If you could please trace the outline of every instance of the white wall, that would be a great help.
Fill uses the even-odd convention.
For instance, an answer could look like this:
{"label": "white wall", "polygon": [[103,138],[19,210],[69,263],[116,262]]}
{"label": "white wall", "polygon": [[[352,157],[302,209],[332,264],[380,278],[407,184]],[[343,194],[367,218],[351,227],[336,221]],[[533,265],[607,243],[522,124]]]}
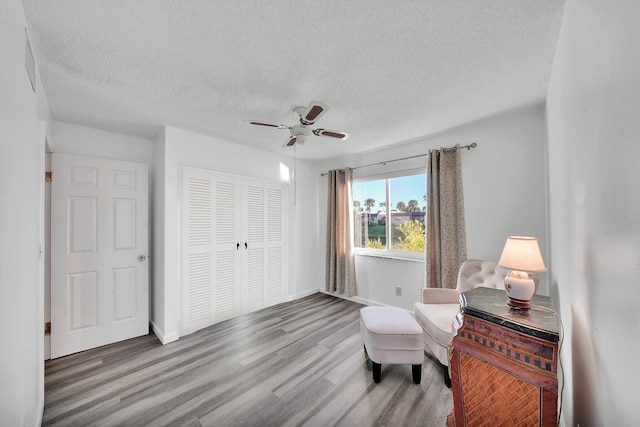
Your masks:
{"label": "white wall", "polygon": [[565,426],[640,425],[640,409],[637,398],[640,369],[637,360],[640,349],[637,333],[639,321],[636,311],[640,302],[640,122],[640,56],[637,42],[640,38],[640,3],[633,1],[568,0],[548,91],[548,140],[550,215],[551,292],[561,313],[565,329],[565,340],[561,356],[566,380],[563,404],[563,417]]}
{"label": "white wall", "polygon": [[[458,143],[465,145],[476,142],[479,147],[462,153],[462,160],[465,201],[468,258],[475,258],[498,261],[508,235],[532,235],[539,239],[543,258],[547,259],[546,213],[545,122],[543,105],[537,104],[519,110],[471,123],[434,136],[388,149],[364,154],[347,159],[336,159],[322,163],[322,171],[347,166],[357,166],[426,153],[431,148],[450,147]],[[356,273],[359,297],[374,302],[412,310],[414,302],[420,300],[421,290],[424,286],[424,262],[409,261],[361,256],[356,256]],[[354,178],[417,167],[425,167],[426,157],[360,169],[354,170]],[[326,178],[319,178],[319,226],[322,231],[326,223]],[[547,294],[546,274],[542,274],[538,293]],[[324,263],[324,241],[320,241],[318,250]],[[395,297],[395,288],[400,284],[403,296]],[[318,287],[324,290],[324,275],[318,279]],[[324,236],[320,230],[320,239]]]}
{"label": "white wall", "polygon": [[33,93],[25,68],[25,19],[21,2],[16,0],[0,2],[0,57],[2,61],[0,68],[0,317],[0,423],[9,426],[35,426],[40,424],[44,403],[44,297],[43,286],[44,264],[40,251],[44,244],[44,127],[40,120],[47,120],[48,109],[41,81],[37,78],[36,86],[38,94]]}
{"label": "white wall", "polygon": [[152,142],[147,139],[120,134],[60,121],[54,120],[50,124],[50,136],[49,147],[52,152],[92,157],[151,164],[151,150]]}
{"label": "white wall", "polygon": [[[181,189],[181,167],[190,166],[217,171],[238,174],[273,181],[281,181],[280,165],[285,164],[292,174],[294,169],[293,158],[280,156],[172,127],[166,127],[164,137],[157,148],[156,164],[164,163],[163,189],[158,187],[162,194],[157,195],[156,215],[164,217],[164,229],[156,235],[155,252],[163,251],[162,259],[156,256],[154,270],[163,275],[164,284],[157,281],[154,291],[154,307],[161,306],[162,311],[154,309],[153,322],[158,334],[165,343],[178,338],[179,328],[179,220]],[[317,204],[315,190],[317,169],[307,162],[297,161],[297,179],[295,205],[292,180],[289,185],[288,208],[288,265],[289,271],[287,295],[290,299],[318,290],[314,279],[318,274],[315,238]],[[161,233],[163,240],[158,241]]]}
{"label": "white wall", "polygon": [[[319,217],[318,200],[318,177],[320,173],[318,165],[308,162],[297,160],[297,166],[295,170],[296,177],[295,200],[293,192],[293,182],[290,187],[289,204],[289,218],[293,218],[293,224],[290,224],[290,234],[289,244],[291,257],[289,262],[290,278],[289,299],[298,298],[318,291],[317,278],[324,277],[324,264],[320,262],[317,243],[319,239],[324,239],[325,233],[317,235]],[[283,163],[289,167],[292,173],[294,170],[294,160],[288,157]]]}

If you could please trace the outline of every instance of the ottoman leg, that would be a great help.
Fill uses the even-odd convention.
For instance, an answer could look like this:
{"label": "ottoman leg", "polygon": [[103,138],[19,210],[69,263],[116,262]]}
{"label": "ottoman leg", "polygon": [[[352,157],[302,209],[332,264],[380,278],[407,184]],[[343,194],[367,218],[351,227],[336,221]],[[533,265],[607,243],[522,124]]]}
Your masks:
{"label": "ottoman leg", "polygon": [[412,365],[412,370],[413,382],[416,384],[420,384],[421,380],[421,376],[422,366],[421,364],[417,365]]}
{"label": "ottoman leg", "polygon": [[381,364],[372,361],[372,363],[373,379],[374,383],[380,383],[381,379]]}

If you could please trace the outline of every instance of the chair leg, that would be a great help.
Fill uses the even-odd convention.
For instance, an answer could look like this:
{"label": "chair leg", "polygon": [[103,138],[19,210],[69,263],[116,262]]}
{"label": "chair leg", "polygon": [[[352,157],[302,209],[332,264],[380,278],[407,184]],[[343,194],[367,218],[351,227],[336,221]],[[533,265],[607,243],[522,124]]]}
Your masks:
{"label": "chair leg", "polygon": [[380,383],[381,379],[381,364],[372,361],[372,363],[373,379],[374,383]]}
{"label": "chair leg", "polygon": [[416,384],[420,384],[421,380],[422,364],[417,364],[419,365],[412,365],[412,370],[413,382]]}
{"label": "chair leg", "polygon": [[447,387],[450,388],[451,388],[451,379],[449,375],[449,373],[448,366],[444,365],[443,366],[444,382]]}

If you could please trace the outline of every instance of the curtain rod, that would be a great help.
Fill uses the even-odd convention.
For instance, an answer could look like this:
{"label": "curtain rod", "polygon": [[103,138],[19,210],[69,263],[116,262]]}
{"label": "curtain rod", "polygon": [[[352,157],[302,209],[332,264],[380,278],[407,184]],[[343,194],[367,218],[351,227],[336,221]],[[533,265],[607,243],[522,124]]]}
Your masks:
{"label": "curtain rod", "polygon": [[[378,165],[385,165],[388,163],[406,160],[414,158],[423,157],[428,155],[428,153],[424,153],[426,154],[422,154],[406,157],[375,163],[358,166],[351,169],[354,170],[361,168]],[[474,142],[468,145],[461,146],[458,148],[462,149],[466,148],[468,152],[472,148],[477,148],[477,143]],[[450,147],[448,148],[444,148],[443,151],[446,152],[454,151],[457,147]],[[325,176],[329,174],[326,172],[321,174],[321,176]]]}

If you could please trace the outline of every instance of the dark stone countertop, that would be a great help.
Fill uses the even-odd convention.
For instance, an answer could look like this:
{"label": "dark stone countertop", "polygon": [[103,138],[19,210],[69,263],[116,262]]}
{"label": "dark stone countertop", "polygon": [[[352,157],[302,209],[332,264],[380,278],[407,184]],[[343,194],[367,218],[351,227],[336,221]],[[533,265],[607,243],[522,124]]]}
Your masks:
{"label": "dark stone countertop", "polygon": [[549,296],[534,295],[530,302],[531,308],[527,310],[511,308],[507,303],[508,298],[504,290],[483,287],[479,287],[460,294],[460,300],[461,312],[501,325],[516,331],[550,341],[559,342],[558,324],[552,301]]}

